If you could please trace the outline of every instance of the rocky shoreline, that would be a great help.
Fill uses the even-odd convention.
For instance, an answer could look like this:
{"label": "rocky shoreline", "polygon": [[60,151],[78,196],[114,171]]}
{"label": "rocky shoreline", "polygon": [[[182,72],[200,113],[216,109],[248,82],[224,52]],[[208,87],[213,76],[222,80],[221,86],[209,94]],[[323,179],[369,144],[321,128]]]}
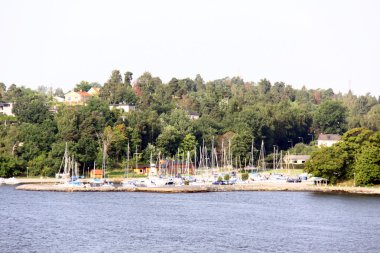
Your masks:
{"label": "rocky shoreline", "polygon": [[16,187],[17,190],[36,191],[70,192],[140,192],[163,193],[189,193],[212,192],[252,191],[292,191],[309,192],[332,193],[360,194],[371,195],[380,195],[380,188],[372,187],[356,187],[334,186],[318,186],[307,184],[279,183],[252,183],[248,184],[224,185],[200,185],[194,186],[152,187],[87,187],[65,187],[61,185],[53,184],[23,184]]}

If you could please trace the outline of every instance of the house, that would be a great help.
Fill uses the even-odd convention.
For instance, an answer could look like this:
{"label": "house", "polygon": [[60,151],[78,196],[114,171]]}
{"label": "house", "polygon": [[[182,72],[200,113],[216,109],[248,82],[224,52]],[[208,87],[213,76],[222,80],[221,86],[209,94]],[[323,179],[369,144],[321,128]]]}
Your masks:
{"label": "house", "polygon": [[103,178],[103,170],[99,169],[92,169],[90,172],[90,178]]}
{"label": "house", "polygon": [[142,165],[136,165],[138,166],[134,168],[133,171],[135,174],[140,175],[147,175],[149,173],[150,167],[149,165],[144,164]]}
{"label": "house", "polygon": [[188,115],[191,120],[195,120],[199,119],[199,115],[200,116],[198,113],[194,112],[188,112]]}
{"label": "house", "polygon": [[100,92],[100,88],[96,87],[91,87],[91,89],[86,92],[93,96],[98,96]]}
{"label": "house", "polygon": [[308,160],[310,159],[310,155],[285,155],[283,159],[286,165],[287,164],[303,164]]}
{"label": "house", "polygon": [[0,102],[0,114],[2,114],[10,116],[15,116],[12,111],[13,109],[13,103],[4,103]]}
{"label": "house", "polygon": [[320,147],[324,146],[329,147],[330,147],[334,144],[340,141],[341,136],[337,134],[320,134],[318,137],[317,142],[317,146]]}
{"label": "house", "polygon": [[135,105],[125,104],[113,104],[109,105],[110,110],[114,109],[121,110],[123,112],[127,112],[134,111],[136,110],[136,106]]}
{"label": "house", "polygon": [[63,97],[58,96],[54,96],[53,99],[53,101],[60,103],[61,103],[65,102],[65,98]]}
{"label": "house", "polygon": [[85,104],[90,97],[92,97],[92,95],[87,92],[81,91],[71,91],[65,94],[65,103],[68,104]]}

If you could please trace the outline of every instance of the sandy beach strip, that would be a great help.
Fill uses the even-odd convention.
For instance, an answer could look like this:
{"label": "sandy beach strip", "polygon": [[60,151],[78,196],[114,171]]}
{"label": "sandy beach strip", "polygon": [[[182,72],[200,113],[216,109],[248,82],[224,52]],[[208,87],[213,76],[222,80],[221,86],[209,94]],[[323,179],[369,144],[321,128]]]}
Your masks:
{"label": "sandy beach strip", "polygon": [[333,193],[365,194],[368,195],[380,195],[380,188],[376,187],[357,187],[335,186],[318,186],[302,183],[281,183],[259,182],[254,183],[227,185],[206,185],[188,186],[142,187],[67,187],[57,184],[23,184],[16,187],[17,190],[38,191],[69,192],[140,192],[163,193],[187,193],[210,192],[221,192],[244,191],[291,191],[310,192]]}

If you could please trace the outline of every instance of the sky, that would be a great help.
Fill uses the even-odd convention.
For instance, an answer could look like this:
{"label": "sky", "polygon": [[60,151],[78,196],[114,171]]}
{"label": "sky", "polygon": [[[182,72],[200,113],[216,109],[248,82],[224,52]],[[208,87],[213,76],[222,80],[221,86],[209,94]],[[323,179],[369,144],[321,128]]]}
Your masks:
{"label": "sky", "polygon": [[228,77],[239,76],[245,80],[257,82],[264,77],[273,82],[282,81],[296,88],[321,89],[331,88],[336,92],[347,93],[350,88],[357,95],[370,94],[380,96],[380,1],[374,0],[258,0],[137,0],[133,1],[123,0],[0,0],[0,81],[8,86],[13,83],[34,89],[41,85],[69,90],[82,80],[104,84],[114,69],[133,72],[134,80],[147,71],[167,82],[172,78],[194,78],[199,73],[205,81]]}

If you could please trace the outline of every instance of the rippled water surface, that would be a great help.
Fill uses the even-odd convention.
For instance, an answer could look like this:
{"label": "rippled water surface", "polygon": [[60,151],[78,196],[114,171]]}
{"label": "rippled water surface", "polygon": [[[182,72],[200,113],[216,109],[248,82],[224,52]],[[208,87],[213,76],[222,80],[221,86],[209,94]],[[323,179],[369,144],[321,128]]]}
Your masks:
{"label": "rippled water surface", "polygon": [[84,193],[30,192],[16,190],[10,186],[0,186],[0,252],[380,252],[380,197],[292,192],[232,192],[181,194],[123,193],[114,192]]}

